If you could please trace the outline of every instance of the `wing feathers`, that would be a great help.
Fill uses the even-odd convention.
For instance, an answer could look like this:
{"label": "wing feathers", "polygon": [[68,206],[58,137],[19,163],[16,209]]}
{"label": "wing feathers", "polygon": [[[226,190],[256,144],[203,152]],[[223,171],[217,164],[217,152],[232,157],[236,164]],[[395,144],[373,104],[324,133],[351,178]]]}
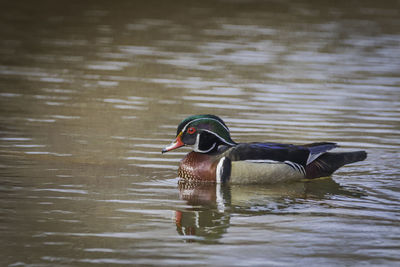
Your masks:
{"label": "wing feathers", "polygon": [[308,148],[310,152],[308,157],[307,160],[306,165],[308,165],[315,160],[320,156],[326,152],[335,148],[339,146],[335,143],[325,142],[321,142],[319,143],[314,143],[306,145],[304,146]]}
{"label": "wing feathers", "polygon": [[301,146],[273,143],[245,143],[239,144],[228,150],[228,157],[233,161],[243,161],[262,162],[266,162],[270,160],[283,162],[288,161],[301,165],[305,167],[327,151],[328,151],[338,146],[334,143],[324,142],[314,143]]}

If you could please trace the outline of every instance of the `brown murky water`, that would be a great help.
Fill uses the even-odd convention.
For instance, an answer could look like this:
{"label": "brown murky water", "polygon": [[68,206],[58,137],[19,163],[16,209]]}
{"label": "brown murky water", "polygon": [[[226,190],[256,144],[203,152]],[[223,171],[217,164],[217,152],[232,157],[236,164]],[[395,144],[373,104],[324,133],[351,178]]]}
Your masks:
{"label": "brown murky water", "polygon": [[[49,1],[2,1],[0,8],[0,266],[105,266],[143,264],[150,265],[226,265],[230,266],[283,265],[396,265],[400,259],[400,152],[400,6],[398,1],[371,1],[322,4],[316,1]],[[336,141],[346,150],[366,149],[370,155],[367,160],[341,169],[332,178],[272,186],[204,186],[192,188],[178,187],[176,173],[178,163],[188,149],[161,156],[161,148],[173,139],[176,125],[185,117],[197,113],[213,113],[225,119],[236,141],[268,141],[300,144],[315,141]]]}

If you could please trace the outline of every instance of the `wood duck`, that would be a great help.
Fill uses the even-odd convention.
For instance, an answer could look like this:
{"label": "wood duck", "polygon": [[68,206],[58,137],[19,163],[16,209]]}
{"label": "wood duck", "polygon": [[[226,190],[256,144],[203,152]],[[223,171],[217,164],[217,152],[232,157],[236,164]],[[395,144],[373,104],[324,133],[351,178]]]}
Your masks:
{"label": "wood duck", "polygon": [[206,181],[220,183],[246,184],[265,183],[274,183],[330,176],[336,170],[344,165],[364,160],[367,156],[366,151],[361,151],[337,153],[326,152],[339,146],[335,143],[329,142],[321,142],[302,145],[271,143],[236,143],[231,139],[230,132],[223,120],[214,115],[194,115],[185,119],[179,124],[175,141],[163,149],[163,153],[185,146],[191,146],[194,150],[187,154],[180,163],[178,174],[182,179],[193,181]]}

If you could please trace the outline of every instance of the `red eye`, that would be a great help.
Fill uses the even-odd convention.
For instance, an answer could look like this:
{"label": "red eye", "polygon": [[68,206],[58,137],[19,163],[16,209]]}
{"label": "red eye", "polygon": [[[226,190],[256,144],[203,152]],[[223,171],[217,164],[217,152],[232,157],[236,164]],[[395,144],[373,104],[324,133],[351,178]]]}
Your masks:
{"label": "red eye", "polygon": [[190,127],[189,129],[188,127],[187,133],[192,134],[196,132],[196,128],[192,127]]}

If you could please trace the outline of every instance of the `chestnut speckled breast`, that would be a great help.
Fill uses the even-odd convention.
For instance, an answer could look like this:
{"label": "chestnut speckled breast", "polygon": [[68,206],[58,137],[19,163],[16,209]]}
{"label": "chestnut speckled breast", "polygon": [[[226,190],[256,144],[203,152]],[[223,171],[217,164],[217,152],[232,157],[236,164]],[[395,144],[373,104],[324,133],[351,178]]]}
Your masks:
{"label": "chestnut speckled breast", "polygon": [[200,153],[192,151],[185,156],[182,160],[179,167],[178,172],[179,177],[190,180],[207,181],[216,181],[216,169],[218,161],[215,160],[215,158],[207,154]]}

